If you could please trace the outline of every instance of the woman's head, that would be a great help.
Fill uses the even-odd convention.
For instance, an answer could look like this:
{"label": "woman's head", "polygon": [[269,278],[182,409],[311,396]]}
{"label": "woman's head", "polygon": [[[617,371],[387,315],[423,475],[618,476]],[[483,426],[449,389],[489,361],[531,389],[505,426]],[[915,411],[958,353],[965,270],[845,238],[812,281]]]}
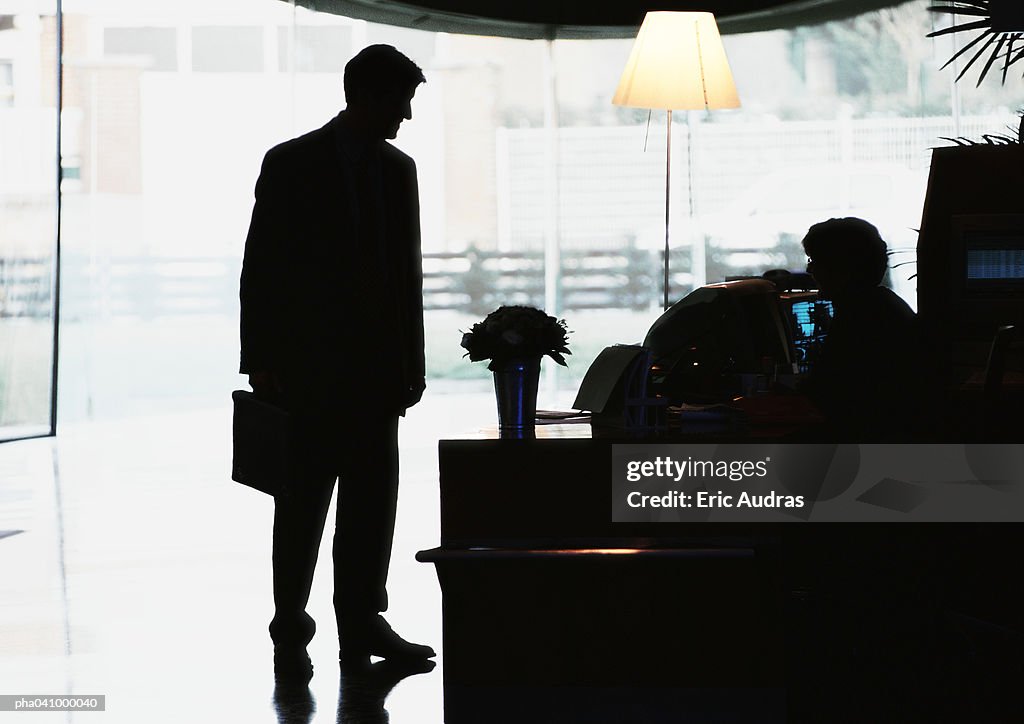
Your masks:
{"label": "woman's head", "polygon": [[807,270],[815,279],[822,291],[832,295],[852,289],[864,289],[878,286],[884,278],[888,265],[887,247],[876,227],[863,219],[849,217],[831,219],[812,225],[801,243],[808,257]]}

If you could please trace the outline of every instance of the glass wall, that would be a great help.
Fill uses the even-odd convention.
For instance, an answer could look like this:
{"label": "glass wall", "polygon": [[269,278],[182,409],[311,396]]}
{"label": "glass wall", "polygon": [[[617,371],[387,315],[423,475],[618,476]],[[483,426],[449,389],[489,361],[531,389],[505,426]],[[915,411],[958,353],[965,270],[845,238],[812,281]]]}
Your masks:
{"label": "glass wall", "polygon": [[0,2],[0,440],[49,433],[50,425],[53,331],[53,291],[54,253],[57,224],[57,131],[55,18],[53,13],[27,12],[25,2],[6,11]]}
{"label": "glass wall", "polygon": [[[954,86],[955,69],[938,70],[955,49],[951,38],[927,39],[928,32],[949,22],[928,12],[924,0],[840,21],[788,30],[723,37],[743,106],[736,111],[674,113],[672,168],[672,301],[701,284],[778,269],[803,270],[806,259],[798,242],[811,224],[835,216],[862,216],[877,225],[892,249],[889,285],[916,307],[915,251],[932,148],[949,143],[941,138],[1004,131],[1023,99],[1018,87],[1001,87],[993,76],[980,89],[967,79]],[[545,49],[527,59],[502,45],[488,39],[450,38],[449,54],[465,62],[484,57],[496,80],[496,229],[490,247],[484,235],[448,235],[449,250],[468,249],[468,260],[459,258],[470,304],[457,311],[464,325],[508,298],[543,304],[544,251],[554,238],[560,260],[556,304],[547,308],[565,318],[576,332],[570,370],[561,372],[559,401],[566,405],[593,357],[607,344],[639,342],[660,312],[665,176],[665,114],[615,107],[610,101],[633,40],[556,41],[550,49],[558,131],[545,127]],[[470,375],[454,354],[445,358],[452,376]]]}
{"label": "glass wall", "polygon": [[[568,320],[574,356],[542,392],[541,406],[566,405],[593,357],[608,344],[640,341],[659,312],[663,229],[665,128],[663,116],[611,106],[610,100],[633,41],[527,41],[440,34],[387,27],[309,11],[274,0],[158,3],[153,0],[65,0],[64,267],[60,409],[62,421],[74,421],[226,405],[230,390],[244,384],[237,371],[237,282],[255,182],[264,151],[285,139],[322,125],[344,105],[340,71],[353,52],[370,43],[393,43],[423,67],[427,76],[396,144],[416,158],[420,176],[427,318],[428,371],[431,393],[487,389],[485,366],[463,360],[459,333],[501,303],[530,303]],[[913,303],[914,252],[929,158],[940,137],[1002,131],[1021,99],[994,81],[977,90],[965,81],[954,95],[949,71],[938,71],[953,47],[924,38],[933,26],[924,0],[825,25],[724,38],[744,108],[728,112],[677,114],[673,130],[673,300],[701,283],[778,268],[803,268],[799,239],[810,223],[836,215],[862,215],[878,225],[894,250],[891,285]],[[25,349],[38,321],[41,354],[13,354],[5,338],[0,364],[21,364],[29,375],[47,367],[46,317],[8,316]],[[11,55],[15,80],[38,48]],[[34,258],[4,237],[4,257]],[[0,51],[0,105],[9,72]],[[45,167],[45,148],[32,162]],[[46,114],[42,96],[34,111]],[[35,35],[45,36],[45,17]]]}

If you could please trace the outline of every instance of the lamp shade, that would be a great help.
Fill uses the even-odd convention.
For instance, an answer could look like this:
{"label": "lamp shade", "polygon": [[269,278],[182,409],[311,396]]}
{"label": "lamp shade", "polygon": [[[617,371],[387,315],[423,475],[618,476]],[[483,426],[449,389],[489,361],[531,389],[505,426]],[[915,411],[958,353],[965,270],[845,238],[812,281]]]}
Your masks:
{"label": "lamp shade", "polygon": [[713,14],[706,12],[676,12],[658,11],[647,13],[635,41],[628,61],[612,101],[615,105],[664,110],[686,110],[736,108],[740,103],[722,41]]}

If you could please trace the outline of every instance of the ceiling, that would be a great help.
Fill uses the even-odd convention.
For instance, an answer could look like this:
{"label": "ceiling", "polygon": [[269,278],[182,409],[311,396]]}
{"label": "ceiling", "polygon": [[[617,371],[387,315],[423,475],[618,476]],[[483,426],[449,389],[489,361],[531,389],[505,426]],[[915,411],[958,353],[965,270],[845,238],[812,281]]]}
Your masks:
{"label": "ceiling", "polygon": [[645,2],[596,0],[520,0],[514,3],[491,0],[295,0],[299,4],[311,9],[374,22],[434,31],[532,39],[543,38],[633,38],[647,10],[697,10],[714,12],[722,33],[737,33],[776,29],[824,22],[898,4],[904,0],[649,0]]}

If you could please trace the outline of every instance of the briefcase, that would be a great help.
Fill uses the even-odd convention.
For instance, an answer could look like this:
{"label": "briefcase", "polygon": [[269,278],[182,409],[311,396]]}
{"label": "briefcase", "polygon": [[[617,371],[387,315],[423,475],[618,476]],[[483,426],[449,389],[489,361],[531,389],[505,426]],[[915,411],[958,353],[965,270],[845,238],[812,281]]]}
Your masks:
{"label": "briefcase", "polygon": [[286,492],[289,475],[290,426],[289,415],[285,409],[258,398],[253,392],[237,390],[232,393],[233,405],[233,435],[232,480],[277,497]]}

